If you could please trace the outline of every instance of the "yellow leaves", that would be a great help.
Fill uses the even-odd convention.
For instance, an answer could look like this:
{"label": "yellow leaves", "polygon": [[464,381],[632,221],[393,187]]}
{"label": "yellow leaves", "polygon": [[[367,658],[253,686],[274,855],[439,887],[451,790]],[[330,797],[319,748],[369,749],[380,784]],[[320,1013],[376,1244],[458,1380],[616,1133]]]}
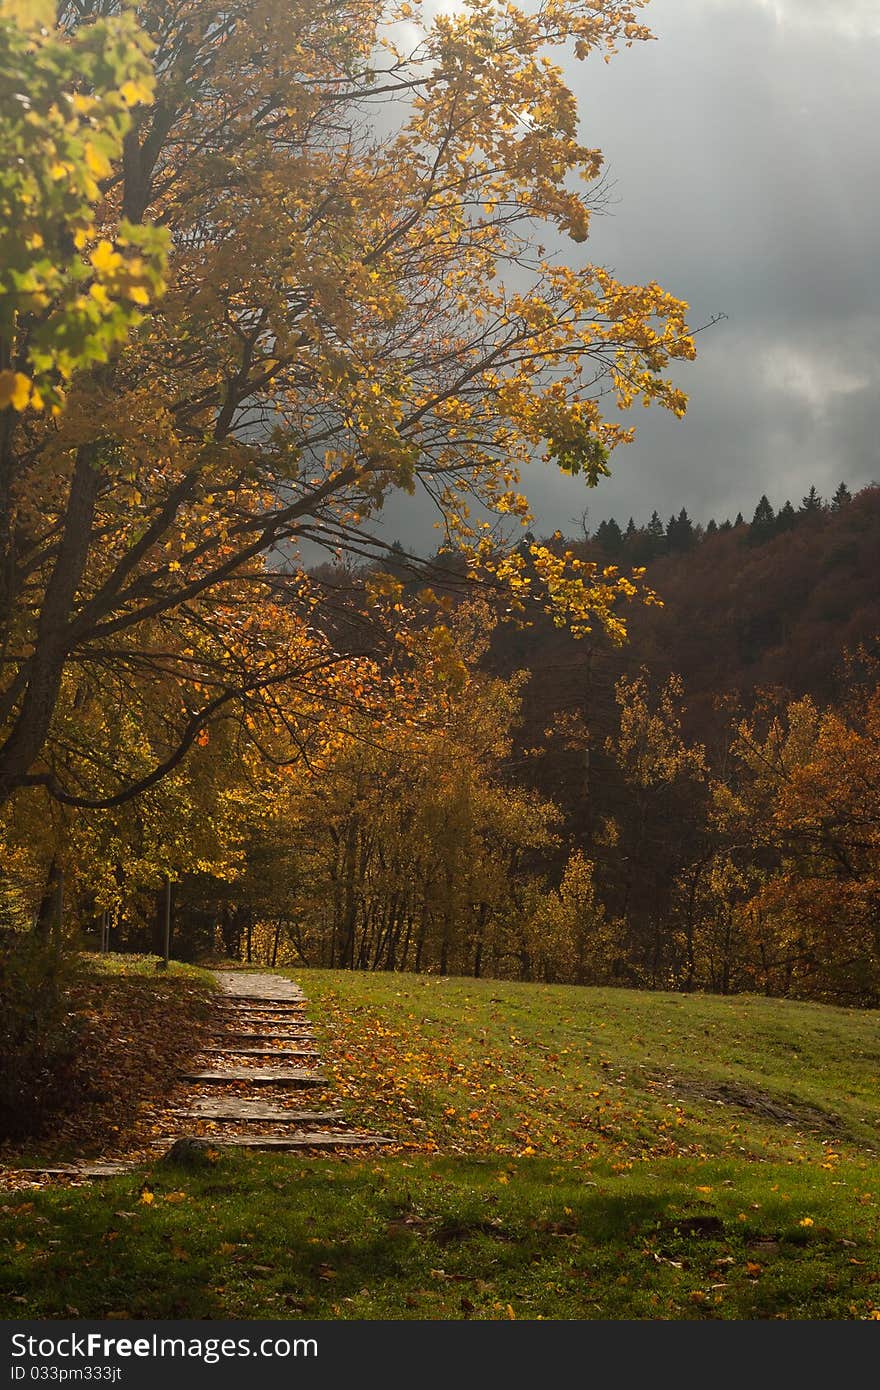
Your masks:
{"label": "yellow leaves", "polygon": [[814,1221],[811,1217],[807,1216],[799,1220],[798,1225],[802,1228],[809,1228],[814,1225]]}
{"label": "yellow leaves", "polygon": [[0,0],[0,19],[11,20],[27,31],[42,27],[47,28],[54,27],[56,9],[54,0]]}
{"label": "yellow leaves", "polygon": [[[110,308],[112,297],[124,298],[140,306],[148,306],[151,300],[150,285],[158,295],[163,287],[154,270],[139,256],[124,257],[109,240],[103,237],[88,258],[98,279],[90,288],[91,297],[103,308]],[[86,233],[80,232],[78,244],[82,246],[86,241]],[[120,236],[120,244],[127,245],[130,238]]]}
{"label": "yellow leaves", "polygon": [[10,407],[19,412],[24,411],[32,399],[32,381],[22,373],[9,370],[0,371],[0,410]]}
{"label": "yellow leaves", "polygon": [[155,1201],[155,1194],[151,1191],[147,1189],[142,1192],[139,1200],[141,1205],[153,1205]]}
{"label": "yellow leaves", "polygon": [[110,241],[102,239],[90,256],[90,261],[97,272],[104,277],[115,273],[122,264],[122,257],[114,248]]}
{"label": "yellow leaves", "polygon": [[101,179],[108,177],[112,171],[112,165],[106,154],[92,142],[86,142],[84,146],[84,156],[87,167],[96,178]]}
{"label": "yellow leaves", "polygon": [[390,599],[399,600],[403,592],[403,583],[386,572],[381,571],[369,577],[366,585],[369,596],[374,602],[380,599]]}
{"label": "yellow leaves", "polygon": [[120,96],[127,107],[150,103],[153,98],[153,82],[144,79],[137,81],[129,79],[120,86],[119,90]]}

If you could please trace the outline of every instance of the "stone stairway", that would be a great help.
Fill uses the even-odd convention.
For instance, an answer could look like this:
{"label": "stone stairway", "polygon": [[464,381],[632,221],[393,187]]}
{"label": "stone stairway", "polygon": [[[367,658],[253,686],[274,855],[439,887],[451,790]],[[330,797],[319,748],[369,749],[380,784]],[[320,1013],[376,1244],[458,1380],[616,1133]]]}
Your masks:
{"label": "stone stairway", "polygon": [[[266,972],[216,971],[218,986],[216,1043],[205,1053],[205,1063],[185,1070],[180,1077],[187,1085],[169,1113],[181,1130],[168,1138],[170,1143],[218,1148],[289,1150],[329,1150],[382,1145],[391,1142],[387,1137],[351,1128],[329,1094],[330,1081],[318,1066],[320,1055],[305,1013],[306,1000],[298,986],[284,977]],[[327,1094],[325,1105],[303,1107],[303,1092]]]}
{"label": "stone stairway", "polygon": [[82,1179],[105,1179],[129,1172],[142,1162],[199,1149],[334,1151],[380,1146],[394,1142],[387,1137],[353,1128],[332,1096],[329,1078],[320,1069],[316,1037],[305,1014],[306,1000],[300,988],[284,977],[267,972],[217,971],[216,1024],[212,1042],[201,1063],[185,1069],[163,1115],[167,1132],[136,1160],[114,1158],[22,1168],[21,1173]]}

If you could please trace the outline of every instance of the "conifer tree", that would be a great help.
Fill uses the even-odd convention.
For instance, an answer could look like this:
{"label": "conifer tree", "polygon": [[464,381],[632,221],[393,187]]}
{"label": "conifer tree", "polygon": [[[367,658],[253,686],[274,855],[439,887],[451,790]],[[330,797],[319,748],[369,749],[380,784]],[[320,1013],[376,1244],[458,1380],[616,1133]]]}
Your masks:
{"label": "conifer tree", "polygon": [[666,552],[667,544],[666,531],[656,509],[652,515],[646,530],[647,546],[651,558],[655,558]]}
{"label": "conifer tree", "polygon": [[684,552],[690,550],[696,541],[693,525],[685,508],[682,508],[677,517],[671,518],[666,532],[668,547],[670,551]]}
{"label": "conifer tree", "polygon": [[812,516],[816,515],[823,510],[823,502],[814,485],[811,485],[808,494],[803,497],[800,511],[802,515]]}
{"label": "conifer tree", "polygon": [[832,499],[831,506],[832,511],[836,512],[842,510],[852,499],[852,495],[845,482],[841,481]]}
{"label": "conifer tree", "polygon": [[776,528],[777,532],[785,532],[793,529],[796,523],[796,514],[790,500],[786,500],[785,504],[780,510],[776,518]]}
{"label": "conifer tree", "polygon": [[772,538],[776,531],[776,519],[775,514],[767,496],[763,494],[757,505],[749,530],[749,543],[753,545],[762,544]]}
{"label": "conifer tree", "polygon": [[595,539],[609,557],[616,557],[620,554],[623,544],[623,535],[616,520],[612,518],[607,521],[603,521],[597,529]]}

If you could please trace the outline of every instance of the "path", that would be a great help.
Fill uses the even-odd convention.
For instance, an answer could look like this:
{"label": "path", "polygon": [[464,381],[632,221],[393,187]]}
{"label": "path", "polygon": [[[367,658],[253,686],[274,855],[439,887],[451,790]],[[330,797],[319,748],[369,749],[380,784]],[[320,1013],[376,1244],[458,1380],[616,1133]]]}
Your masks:
{"label": "path", "polygon": [[[213,971],[219,987],[215,1001],[216,1021],[212,1044],[198,1060],[180,1074],[180,1085],[169,1098],[166,1133],[156,1144],[156,1158],[165,1155],[173,1145],[239,1149],[338,1151],[390,1143],[387,1137],[351,1128],[333,1095],[328,1077],[319,1069],[320,1057],[301,988],[286,978],[271,972]],[[135,1163],[103,1160],[20,1171],[94,1178],[110,1177],[135,1167]]]}
{"label": "path", "polygon": [[[169,1143],[179,1139],[210,1142],[210,1146],[273,1150],[336,1149],[377,1145],[389,1142],[386,1137],[351,1129],[338,1105],[334,1106],[327,1076],[319,1069],[320,1055],[305,1011],[306,1001],[300,987],[284,977],[266,972],[215,971],[218,987],[216,1044],[199,1064],[184,1072],[181,1079],[188,1084],[171,1112],[180,1123],[180,1132],[169,1137]],[[323,1104],[314,1105],[316,1093]]]}

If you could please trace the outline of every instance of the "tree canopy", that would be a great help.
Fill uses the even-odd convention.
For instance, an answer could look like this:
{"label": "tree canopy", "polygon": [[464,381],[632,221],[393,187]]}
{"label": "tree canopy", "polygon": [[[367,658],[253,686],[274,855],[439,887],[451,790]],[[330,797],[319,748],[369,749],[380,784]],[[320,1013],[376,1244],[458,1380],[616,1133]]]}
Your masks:
{"label": "tree canopy", "polygon": [[[436,512],[444,539],[523,604],[537,598],[582,631],[597,622],[620,637],[619,601],[635,595],[637,582],[536,542],[524,553],[504,544],[503,524],[528,520],[518,469],[536,454],[595,483],[612,449],[632,436],[611,407],[643,399],[682,414],[686,398],[665,374],[671,359],[694,356],[683,303],[654,284],[627,285],[576,255],[570,265],[543,253],[544,234],[585,241],[602,155],[580,140],[576,104],[557,57],[599,55],[647,38],[638,1],[556,0],[535,10],[493,2],[428,19],[417,5],[344,0],[317,9],[309,0],[247,0],[233,9],[203,0],[129,7],[110,0],[78,0],[58,6],[58,26],[22,26],[23,4],[4,7],[3,44],[26,63],[37,97],[23,116],[4,78],[4,126],[24,149],[3,195],[20,205],[5,234],[20,299],[2,322],[0,478],[5,526],[0,537],[0,798],[33,785],[68,805],[112,804],[172,771],[214,720],[234,718],[247,739],[258,716],[281,717],[276,698],[283,684],[303,720],[330,695],[324,677],[340,658],[319,625],[321,598],[297,559],[303,543],[375,558],[384,550],[369,528],[391,488],[418,491]],[[149,756],[105,755],[120,707],[148,734]]]}

